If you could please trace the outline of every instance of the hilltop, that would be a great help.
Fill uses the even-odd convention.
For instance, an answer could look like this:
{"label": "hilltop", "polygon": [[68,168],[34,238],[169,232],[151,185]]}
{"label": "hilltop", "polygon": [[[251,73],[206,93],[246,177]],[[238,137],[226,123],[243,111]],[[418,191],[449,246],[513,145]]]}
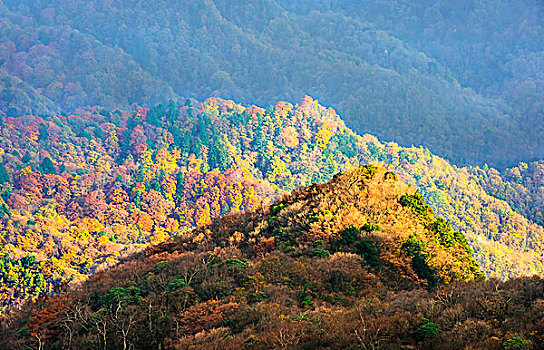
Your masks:
{"label": "hilltop", "polygon": [[[176,237],[124,260],[117,266],[96,274],[86,282],[54,297],[30,304],[10,319],[3,347],[32,346],[40,342],[42,347],[90,348],[106,346],[110,348],[207,348],[222,343],[221,348],[234,348],[238,343],[253,348],[321,346],[339,349],[353,342],[376,342],[383,337],[391,346],[425,340],[409,334],[426,322],[414,309],[397,315],[380,325],[380,311],[368,315],[368,324],[355,320],[354,329],[342,329],[362,307],[382,308],[386,300],[400,294],[408,298],[429,298],[428,292],[454,282],[482,280],[483,274],[472,256],[465,236],[453,230],[445,219],[437,218],[418,192],[398,180],[394,172],[368,165],[339,174],[327,183],[298,189],[272,206],[215,220],[211,224]],[[338,318],[337,325],[315,338],[320,319],[329,320]],[[358,334],[359,327],[383,328],[375,334]]]}
{"label": "hilltop", "polygon": [[[90,107],[68,115],[10,117],[2,120],[0,147],[0,184],[1,244],[0,277],[4,288],[0,291],[4,308],[53,290],[55,286],[82,281],[94,273],[113,265],[123,257],[199,226],[210,224],[213,218],[268,205],[296,187],[325,182],[338,172],[371,162],[391,165],[399,177],[419,190],[437,214],[451,222],[454,229],[465,233],[476,259],[488,276],[505,278],[542,272],[543,228],[528,219],[530,214],[495,197],[487,189],[494,169],[458,168],[422,148],[404,148],[392,143],[382,143],[372,135],[359,136],[349,129],[333,109],[324,107],[310,97],[305,97],[298,105],[280,101],[266,109],[255,106],[244,106],[228,100],[210,98],[203,102],[192,100],[147,108],[138,108],[131,112]],[[515,196],[506,196],[512,205],[516,206]]]}

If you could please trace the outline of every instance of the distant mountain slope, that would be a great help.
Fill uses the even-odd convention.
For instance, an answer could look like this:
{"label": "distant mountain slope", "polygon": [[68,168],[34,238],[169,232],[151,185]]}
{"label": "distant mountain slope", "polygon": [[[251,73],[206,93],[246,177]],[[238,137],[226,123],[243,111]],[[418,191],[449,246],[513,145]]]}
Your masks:
{"label": "distant mountain slope", "polygon": [[466,1],[461,2],[452,0],[437,2],[430,2],[421,0],[409,1],[365,1],[343,0],[331,2],[309,0],[293,1],[278,0],[277,2],[290,11],[301,13],[308,13],[315,10],[339,12],[364,22],[371,22],[381,29],[390,31],[397,37],[433,58],[449,69],[460,83],[488,96],[500,97],[523,112],[523,118],[530,120],[542,113],[543,104],[544,70],[544,43],[541,39],[544,35],[544,26],[542,19],[544,8],[541,2],[536,0]]}
{"label": "distant mountain slope", "polygon": [[[278,331],[276,318],[295,319],[288,322],[303,322],[306,317],[317,317],[328,308],[341,316],[355,308],[360,299],[381,296],[389,298],[396,292],[425,298],[424,289],[432,290],[453,282],[480,280],[483,275],[473,258],[465,236],[451,229],[446,221],[437,218],[418,193],[398,180],[395,174],[382,167],[365,166],[336,175],[329,183],[298,189],[272,206],[241,214],[228,216],[129,258],[110,270],[96,275],[88,282],[50,300],[32,305],[35,309],[23,311],[9,321],[14,327],[0,339],[3,348],[40,345],[45,348],[53,344],[61,348],[131,348],[140,349],[163,348],[207,348],[199,333],[218,327],[233,335],[222,348],[233,348],[235,343],[244,342],[253,333],[250,348],[273,348],[280,344],[292,344],[287,348],[298,348],[297,342],[322,343],[311,337],[306,339],[276,340],[265,333]],[[418,323],[414,316],[404,313],[399,319],[406,318],[405,331]],[[337,339],[335,348],[342,348],[356,337]],[[280,313],[269,320],[266,309],[276,310]],[[67,319],[71,320],[68,327],[57,327]],[[403,340],[394,338],[388,341],[399,345]],[[262,327],[271,327],[269,331],[256,331]]]}
{"label": "distant mountain slope", "polygon": [[[9,90],[0,113],[14,115],[31,111],[36,114],[71,111],[83,105],[100,105],[109,109],[128,108],[135,102],[149,107],[171,97],[188,96],[203,99],[211,95],[227,97],[248,104],[269,105],[280,99],[297,100],[307,93],[338,109],[352,128],[362,134],[370,132],[386,140],[394,140],[405,146],[422,145],[458,164],[487,164],[503,168],[524,160],[543,158],[541,139],[542,130],[538,116],[538,83],[528,81],[504,84],[504,88],[522,99],[534,101],[531,107],[519,107],[508,98],[509,106],[497,99],[485,98],[468,89],[478,76],[476,71],[463,87],[457,82],[462,68],[451,69],[449,56],[404,36],[381,17],[361,16],[365,6],[379,6],[371,2],[325,7],[321,4],[299,0],[281,6],[274,0],[250,1],[154,1],[152,5],[146,1],[20,1],[2,0],[0,66],[13,79],[19,78],[38,92],[37,103],[32,107]],[[526,69],[525,77],[534,70],[527,66],[540,65],[532,34],[527,38],[535,59],[518,63],[516,70]],[[433,32],[435,42],[441,33],[438,29]],[[414,28],[400,20],[409,32]],[[291,6],[307,10],[295,12]],[[509,51],[501,50],[501,58]],[[54,101],[53,105],[39,101]]]}
{"label": "distant mountain slope", "polygon": [[492,168],[482,169],[476,167],[473,171],[477,177],[481,178],[480,184],[488,193],[509,203],[517,212],[538,224],[544,226],[544,162],[540,161],[541,162],[521,163],[515,167],[510,168],[501,173]]}
{"label": "distant mountain slope", "polygon": [[151,109],[139,108],[132,112],[110,111],[97,107],[81,109],[73,115],[11,117],[2,119],[0,145],[0,237],[1,243],[0,278],[4,286],[2,306],[8,306],[50,290],[60,283],[82,281],[89,275],[114,264],[124,256],[211,222],[212,218],[268,205],[296,187],[328,181],[335,173],[363,164],[376,163],[388,164],[401,178],[420,190],[437,214],[447,218],[455,229],[465,233],[478,261],[489,276],[509,277],[542,272],[543,228],[517,213],[505,202],[494,197],[485,191],[485,177],[475,169],[458,168],[422,148],[404,148],[392,143],[381,143],[372,135],[358,136],[347,127],[333,109],[323,107],[310,97],[305,97],[297,106],[283,101],[267,108],[240,105],[228,100],[211,98],[202,103],[190,99],[179,105],[171,101],[167,106],[159,105]]}

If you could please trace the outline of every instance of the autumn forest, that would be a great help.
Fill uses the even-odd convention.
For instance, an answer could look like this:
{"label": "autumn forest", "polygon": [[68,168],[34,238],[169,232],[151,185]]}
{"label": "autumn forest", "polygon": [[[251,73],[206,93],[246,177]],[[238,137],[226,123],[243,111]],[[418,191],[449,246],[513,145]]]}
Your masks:
{"label": "autumn forest", "polygon": [[0,349],[494,349],[544,349],[544,166],[543,137],[544,8],[536,0],[439,2],[274,0],[114,1],[0,0]]}

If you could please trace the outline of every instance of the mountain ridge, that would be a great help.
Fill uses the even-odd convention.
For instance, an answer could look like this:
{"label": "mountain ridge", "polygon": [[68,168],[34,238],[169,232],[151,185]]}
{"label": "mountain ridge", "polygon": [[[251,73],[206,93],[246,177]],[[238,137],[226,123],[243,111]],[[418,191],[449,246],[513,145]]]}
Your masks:
{"label": "mountain ridge", "polygon": [[[377,294],[388,296],[400,291],[419,293],[459,281],[482,281],[483,276],[463,235],[452,231],[443,219],[437,218],[415,190],[401,183],[392,171],[368,165],[337,174],[330,182],[298,189],[272,206],[215,219],[212,223],[152,247],[121,262],[110,270],[99,273],[86,282],[52,298],[31,304],[33,309],[20,329],[12,329],[29,312],[28,307],[12,314],[10,330],[18,336],[4,338],[5,346],[31,346],[36,343],[46,346],[89,347],[98,346],[148,348],[154,346],[172,348],[194,347],[205,348],[206,344],[198,344],[198,333],[222,325],[233,337],[230,342],[246,338],[260,324],[267,324],[264,318],[251,325],[242,320],[255,312],[254,306],[280,307],[286,318],[313,312],[317,315],[332,307],[339,313],[349,312],[359,298],[367,298]],[[257,348],[276,343],[260,332],[254,336]],[[65,318],[73,320],[67,330],[57,327]],[[108,325],[100,335],[100,323]],[[342,270],[349,265],[353,270]]]}
{"label": "mountain ridge", "polygon": [[[539,106],[535,101],[540,80],[508,83],[507,91],[514,90],[523,107],[511,107],[496,96],[484,97],[459,84],[446,63],[435,57],[376,18],[374,23],[357,11],[347,12],[340,9],[297,13],[287,10],[275,1],[231,5],[220,1],[181,2],[172,7],[161,1],[151,6],[144,2],[126,3],[122,1],[87,4],[52,1],[42,4],[5,1],[4,6],[8,10],[3,18],[2,67],[10,76],[18,77],[57,105],[53,108],[33,109],[33,114],[69,112],[83,105],[101,105],[109,109],[126,109],[136,103],[150,107],[168,98],[193,97],[201,100],[213,95],[234,99],[245,104],[269,105],[278,100],[297,100],[309,93],[340,111],[350,126],[361,134],[370,132],[385,140],[394,140],[405,146],[422,145],[460,165],[482,165],[486,163],[502,169],[518,162],[542,158],[538,125],[528,132],[525,115],[537,125]],[[4,90],[0,113],[14,115],[31,111],[26,101],[18,96],[33,93],[24,87],[10,86]],[[506,141],[510,152],[504,153],[502,145]],[[527,134],[533,135],[530,141],[522,136]],[[531,51],[539,46],[530,44]]]}
{"label": "mountain ridge", "polygon": [[513,210],[509,204],[490,195],[485,188],[493,169],[458,168],[422,148],[403,148],[394,143],[382,143],[372,135],[359,136],[350,130],[332,108],[323,107],[309,96],[296,105],[281,101],[267,108],[240,105],[228,100],[211,98],[203,102],[188,100],[180,106],[174,102],[149,109],[139,108],[132,112],[108,111],[99,107],[86,107],[73,115],[13,117],[2,119],[0,145],[0,203],[2,251],[0,277],[7,288],[3,304],[5,308],[52,290],[56,284],[82,281],[95,272],[113,265],[125,256],[201,225],[210,223],[212,218],[268,205],[296,187],[325,182],[338,172],[364,163],[387,164],[404,180],[421,191],[436,213],[451,222],[454,229],[465,233],[481,267],[491,277],[509,278],[540,273],[543,269],[540,253],[544,229]]}

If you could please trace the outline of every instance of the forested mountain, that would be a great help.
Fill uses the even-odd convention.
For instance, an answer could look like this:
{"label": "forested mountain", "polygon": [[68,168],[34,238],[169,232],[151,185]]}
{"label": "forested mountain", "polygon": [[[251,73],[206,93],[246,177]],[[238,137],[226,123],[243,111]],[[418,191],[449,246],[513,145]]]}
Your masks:
{"label": "forested mountain", "polygon": [[369,132],[385,140],[393,140],[405,146],[422,145],[457,164],[490,165],[502,168],[524,161],[543,158],[542,91],[543,53],[542,4],[535,0],[442,2],[354,1],[269,0],[249,1],[206,0],[158,1],[63,1],[57,0],[23,1],[1,0],[0,5],[0,114],[14,116],[31,112],[35,115],[72,111],[83,105],[100,105],[109,109],[124,108],[137,104],[150,107],[169,98],[190,97],[201,99],[216,95],[248,104],[269,105],[281,99],[294,101],[308,93],[334,107],[345,117],[348,125],[361,134]]}
{"label": "forested mountain", "polygon": [[82,349],[317,349],[375,348],[380,349],[542,349],[544,329],[543,318],[544,282],[540,277],[514,279],[507,282],[484,280],[463,234],[452,231],[446,220],[437,218],[418,192],[400,181],[394,173],[382,167],[367,165],[337,175],[328,183],[298,189],[275,204],[241,214],[228,215],[200,228],[176,237],[128,258],[109,270],[95,274],[87,282],[49,298],[41,298],[10,314],[0,330],[0,346],[4,349],[36,348],[45,349],[71,348]]}
{"label": "forested mountain", "polygon": [[536,0],[513,1],[509,0],[491,2],[478,0],[429,2],[421,0],[409,1],[357,1],[353,0],[323,1],[310,0],[298,1],[277,0],[279,4],[289,11],[305,14],[315,10],[337,12],[364,22],[374,23],[378,27],[391,32],[400,39],[420,51],[424,52],[449,69],[459,83],[487,96],[501,98],[513,107],[520,108],[528,121],[542,113],[542,92],[544,85],[544,71],[542,55],[544,44],[541,39],[544,35],[544,27],[542,23],[543,10],[542,3]]}
{"label": "forested mountain", "polygon": [[210,223],[214,217],[255,209],[268,205],[296,187],[328,181],[335,173],[368,163],[388,164],[401,178],[420,190],[436,213],[451,222],[454,228],[465,233],[478,261],[488,276],[508,277],[544,271],[542,255],[544,229],[527,218],[532,216],[513,200],[514,196],[505,197],[520,213],[515,212],[508,203],[492,196],[493,173],[499,173],[491,168],[458,168],[422,148],[403,148],[394,143],[382,143],[372,135],[358,136],[348,128],[332,108],[325,108],[308,96],[296,105],[281,101],[267,108],[241,105],[229,100],[210,98],[202,103],[187,98],[180,106],[173,101],[150,109],[139,108],[131,112],[111,111],[97,107],[82,109],[71,115],[9,117],[2,119],[0,146],[0,240],[1,246],[0,277],[3,308],[52,290],[66,283],[84,281],[88,275],[112,266],[124,256]]}
{"label": "forested mountain", "polygon": [[539,0],[441,0],[288,0],[0,0],[0,349],[346,349],[544,349],[544,39],[544,4]]}
{"label": "forested mountain", "polygon": [[474,169],[475,176],[482,178],[481,184],[485,189],[489,193],[495,197],[505,200],[518,212],[529,219],[542,226],[544,225],[544,162],[521,163],[515,167],[510,168],[501,173],[491,167],[485,170],[478,168]]}
{"label": "forested mountain", "polygon": [[[71,291],[31,305],[33,309],[15,313],[0,341],[1,348],[33,347],[37,344],[41,349],[64,348],[150,349],[155,348],[209,348],[226,341],[220,348],[234,349],[237,343],[253,348],[301,347],[314,348],[310,343],[340,349],[357,340],[357,332],[336,330],[315,339],[307,327],[322,317],[342,317],[339,322],[348,322],[363,301],[379,297],[392,298],[399,292],[412,299],[429,298],[425,292],[458,281],[482,280],[483,274],[471,256],[472,252],[464,235],[453,231],[445,219],[437,218],[418,192],[399,181],[393,172],[369,165],[337,175],[328,183],[299,189],[270,207],[235,215],[230,215],[133,256],[107,272],[99,273]],[[393,344],[422,342],[438,334],[409,337],[410,330],[428,324],[416,310],[412,309],[390,319],[379,327],[394,337],[387,340]],[[360,342],[379,340],[363,332]],[[492,330],[499,337],[504,330],[500,327]],[[368,319],[372,328],[379,319]],[[403,324],[402,330],[396,329],[395,323]]]}

